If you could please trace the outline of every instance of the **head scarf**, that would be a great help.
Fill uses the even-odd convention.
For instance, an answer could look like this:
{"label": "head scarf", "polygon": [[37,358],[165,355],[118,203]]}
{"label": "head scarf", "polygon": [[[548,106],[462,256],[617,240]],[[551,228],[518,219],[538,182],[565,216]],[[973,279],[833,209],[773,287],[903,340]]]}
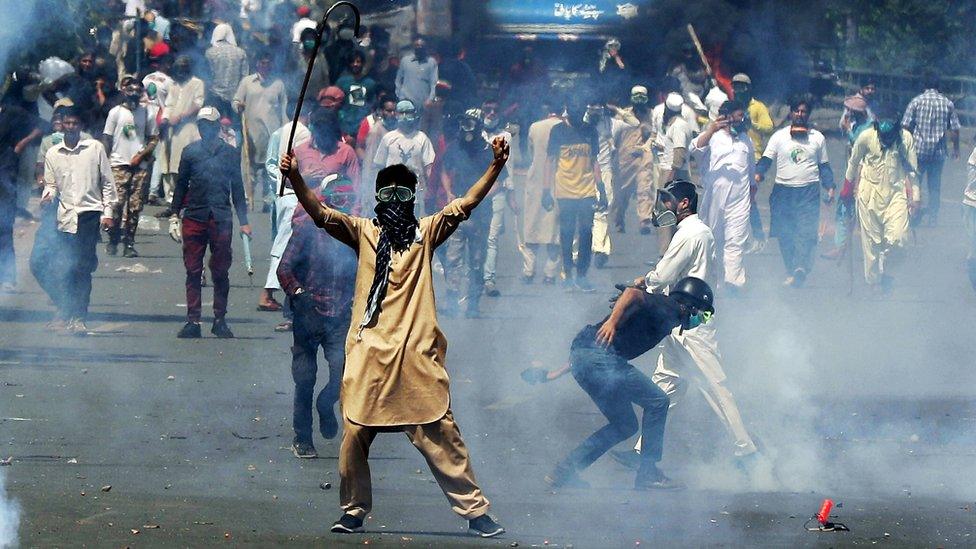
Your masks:
{"label": "head scarf", "polygon": [[221,23],[216,25],[213,31],[211,42],[211,46],[216,46],[223,42],[232,46],[237,46],[236,38],[232,28],[229,24]]}
{"label": "head scarf", "polygon": [[375,209],[377,216],[375,222],[381,227],[376,256],[376,264],[374,278],[369,293],[364,316],[360,324],[357,338],[361,340],[361,334],[364,329],[374,323],[381,310],[381,305],[387,290],[393,252],[401,253],[405,251],[417,240],[419,224],[414,214],[414,202],[394,202],[378,203]]}

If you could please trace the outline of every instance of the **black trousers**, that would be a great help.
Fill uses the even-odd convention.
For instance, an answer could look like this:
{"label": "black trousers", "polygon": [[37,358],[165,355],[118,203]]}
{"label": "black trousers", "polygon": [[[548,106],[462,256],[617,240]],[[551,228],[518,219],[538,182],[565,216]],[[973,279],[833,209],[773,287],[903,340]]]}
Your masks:
{"label": "black trousers", "polygon": [[945,162],[945,157],[935,157],[931,158],[918,158],[918,173],[920,184],[923,177],[927,188],[927,200],[926,213],[929,217],[928,220],[937,220],[940,209],[940,202],[942,174]]}
{"label": "black trousers", "polygon": [[98,266],[98,261],[96,249],[100,239],[100,225],[101,211],[89,211],[78,214],[77,231],[73,234],[58,231],[61,251],[64,255],[64,297],[59,305],[60,317],[67,319],[86,319],[88,311],[92,286],[92,274]]}
{"label": "black trousers", "polygon": [[578,235],[578,256],[575,264],[577,277],[586,277],[590,263],[592,251],[592,234],[595,198],[584,198],[580,199],[557,199],[559,210],[558,216],[563,265],[567,277],[572,277],[573,259],[573,243]]}
{"label": "black trousers", "polygon": [[787,273],[791,274],[798,269],[803,269],[807,273],[811,273],[818,235],[820,206],[820,187],[817,183],[799,187],[790,187],[783,185],[774,185],[770,198],[771,219],[770,236],[778,238],[782,257]]}
{"label": "black trousers", "polygon": [[345,359],[344,351],[346,335],[350,324],[350,317],[339,318],[323,316],[314,311],[309,313],[295,312],[293,323],[292,372],[295,388],[293,412],[293,423],[296,439],[306,442],[312,442],[312,405],[318,367],[317,361],[318,347],[322,348],[329,370],[329,380],[318,396],[315,403],[319,413],[332,413],[332,409],[339,397]]}
{"label": "black trousers", "polygon": [[640,427],[642,438],[641,464],[637,479],[656,470],[655,464],[662,458],[665,427],[669,404],[669,398],[666,393],[635,367],[613,353],[598,347],[585,346],[575,348],[570,352],[571,372],[582,389],[587,393],[610,423],[589,436],[560,463],[559,468],[574,470],[584,469],[617,444],[629,438],[638,432],[639,426],[632,404],[640,406],[644,411]]}

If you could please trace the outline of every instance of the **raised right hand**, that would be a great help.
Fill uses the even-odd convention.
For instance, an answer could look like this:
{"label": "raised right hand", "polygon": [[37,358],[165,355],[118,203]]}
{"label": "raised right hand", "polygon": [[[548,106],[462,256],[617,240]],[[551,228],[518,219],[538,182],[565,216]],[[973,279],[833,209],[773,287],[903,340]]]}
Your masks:
{"label": "raised right hand", "polygon": [[281,157],[279,163],[279,168],[283,176],[288,177],[292,169],[295,165],[295,158],[293,153],[287,153]]}

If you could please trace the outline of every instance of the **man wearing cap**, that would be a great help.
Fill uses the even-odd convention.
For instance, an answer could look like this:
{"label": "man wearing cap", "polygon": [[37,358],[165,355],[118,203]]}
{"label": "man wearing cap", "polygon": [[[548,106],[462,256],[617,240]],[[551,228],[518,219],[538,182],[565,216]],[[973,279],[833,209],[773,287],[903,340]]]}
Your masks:
{"label": "man wearing cap", "polygon": [[232,168],[240,165],[240,152],[220,139],[220,114],[215,107],[200,108],[196,118],[201,138],[187,146],[183,152],[171,211],[171,228],[180,225],[176,215],[182,211],[181,231],[171,230],[171,236],[183,245],[183,256],[186,273],[187,322],[178,334],[177,338],[201,338],[201,278],[205,251],[209,245],[211,252],[209,265],[214,288],[214,320],[211,332],[219,338],[230,338],[234,337],[225,320],[229,291],[229,269],[231,265],[233,232],[232,203],[240,224],[240,233],[251,235],[251,229],[248,223],[246,201],[240,171]]}
{"label": "man wearing cap", "polygon": [[317,26],[317,23],[309,17],[311,13],[311,8],[307,5],[301,5],[296,8],[296,14],[299,19],[292,25],[291,32],[292,42],[298,44],[302,38],[302,32],[307,29],[315,30]]}
{"label": "man wearing cap", "polygon": [[[173,66],[173,83],[168,92],[160,126],[161,145],[159,153],[163,159],[163,186],[167,201],[171,201],[183,150],[192,142],[199,140],[200,136],[196,123],[196,114],[203,105],[205,96],[205,86],[203,80],[192,75],[192,63],[188,56],[183,55],[177,58]],[[171,206],[177,209],[178,203]]]}
{"label": "man wearing cap", "polygon": [[108,157],[102,143],[94,139],[81,140],[81,117],[76,107],[67,107],[61,112],[64,140],[46,152],[44,174],[45,186],[41,200],[42,207],[58,200],[56,219],[60,251],[63,256],[63,298],[55,301],[59,308],[57,317],[67,322],[65,328],[70,335],[85,336],[89,332],[86,324],[92,285],[92,274],[97,268],[97,247],[100,228],[112,229],[113,224],[112,211],[119,197]]}
{"label": "man wearing cap", "polygon": [[426,187],[431,175],[431,171],[435,158],[435,150],[432,143],[426,134],[419,129],[419,114],[415,105],[409,100],[402,100],[396,104],[397,125],[395,129],[385,134],[380,141],[372,161],[377,169],[402,164],[414,171],[418,176],[417,198],[415,202],[420,216],[426,211]]}
{"label": "man wearing cap", "polygon": [[[147,108],[147,113],[157,126],[157,131],[160,125],[169,90],[174,81],[169,75],[170,65],[169,46],[161,42],[149,49],[149,65],[152,71],[144,77],[142,81],[148,101]],[[165,158],[157,151],[151,173],[149,187],[148,203],[154,205],[159,204],[162,176],[165,165]]]}
{"label": "man wearing cap", "polygon": [[332,533],[359,532],[372,507],[371,477],[367,460],[373,439],[381,432],[402,431],[424,456],[455,513],[468,520],[469,532],[482,537],[492,537],[505,532],[488,514],[489,503],[475,480],[468,453],[452,414],[449,379],[445,365],[447,342],[437,323],[431,264],[434,253],[485,198],[507,162],[510,148],[502,139],[492,143],[493,160],[479,180],[465,194],[434,215],[416,219],[415,212],[417,177],[402,163],[380,170],[376,180],[377,216],[371,219],[347,215],[319,202],[296,167],[294,155],[285,155],[280,170],[289,178],[302,205],[317,225],[358,253],[359,263],[352,311],[353,321],[346,339],[346,360],[341,393],[343,432],[339,453],[340,501],[344,514],[332,527]]}
{"label": "man wearing cap", "polygon": [[[774,130],[774,125],[767,106],[753,96],[751,78],[742,72],[733,76],[732,83],[734,95],[734,99],[746,107],[747,120],[749,124],[748,135],[752,141],[755,158],[755,163],[759,161],[768,141]],[[761,250],[765,244],[765,233],[758,207],[755,200],[755,193],[757,188],[754,184],[751,188],[750,201],[750,222],[754,240],[749,252]]]}
{"label": "man wearing cap", "polygon": [[340,109],[344,102],[345,94],[342,89],[337,86],[328,86],[319,91],[317,97],[317,101],[320,107],[338,114]]}
{"label": "man wearing cap", "polygon": [[219,23],[213,30],[211,41],[211,47],[207,49],[205,56],[210,68],[210,85],[208,102],[216,107],[226,115],[231,113],[231,103],[241,81],[248,73],[248,61],[246,52],[238,46],[232,27],[226,23]]}
{"label": "man wearing cap", "polygon": [[265,48],[256,56],[256,72],[243,78],[238,86],[233,98],[233,106],[236,112],[240,113],[247,129],[244,146],[248,147],[248,155],[249,165],[241,168],[247,172],[245,179],[249,192],[248,197],[252,207],[256,204],[258,189],[262,189],[266,204],[264,210],[269,210],[272,199],[265,184],[263,153],[267,150],[268,139],[273,132],[284,124],[287,119],[286,109],[287,99],[283,81],[271,76],[271,52]]}
{"label": "man wearing cap", "polygon": [[685,103],[680,94],[670,93],[665,100],[665,110],[662,122],[664,133],[658,135],[659,146],[662,151],[660,168],[662,175],[661,181],[663,186],[675,179],[689,180],[688,170],[689,148],[695,131],[681,115],[681,110]]}
{"label": "man wearing cap", "polygon": [[875,119],[874,114],[870,106],[870,102],[873,96],[876,92],[876,85],[874,79],[869,77],[863,81],[858,91],[854,94],[845,98],[843,112],[839,122],[839,127],[845,134],[849,134],[856,125],[855,116],[855,112],[862,112],[866,114],[867,119],[871,122]]}
{"label": "man wearing cap", "polygon": [[103,131],[102,142],[110,153],[110,160],[119,198],[113,209],[113,226],[109,232],[109,240],[106,250],[109,255],[117,255],[119,242],[123,245],[123,255],[128,258],[139,257],[133,245],[139,219],[143,206],[143,188],[148,178],[150,162],[158,140],[155,121],[149,118],[147,108],[140,104],[144,90],[139,80],[130,75],[122,78],[123,102],[109,111]]}
{"label": "man wearing cap", "polygon": [[616,117],[630,123],[621,129],[616,139],[616,173],[613,180],[614,198],[610,213],[615,229],[622,234],[625,230],[625,216],[631,199],[639,190],[643,193],[652,193],[654,184],[652,168],[653,162],[651,152],[643,147],[651,132],[651,112],[648,91],[645,86],[637,85],[632,88],[630,98],[630,106],[620,109],[614,109]]}
{"label": "man wearing cap", "polygon": [[[667,99],[671,97],[672,105],[677,104],[677,100],[681,99],[680,112],[681,116],[693,133],[697,133],[699,129],[696,112],[684,99],[679,82],[675,79],[671,79],[668,86],[669,90],[663,101],[653,108],[651,114],[651,135],[645,147],[653,151],[654,155],[653,169],[653,187],[643,187],[637,188],[638,215],[640,222],[640,233],[646,235],[653,231],[652,214],[656,198],[656,190],[664,187],[664,175],[672,168],[671,160],[665,156],[665,146],[667,128],[665,124],[665,116],[667,109]],[[659,247],[659,253],[663,253],[667,246],[670,233],[665,231],[658,231]]]}
{"label": "man wearing cap", "polygon": [[429,56],[425,39],[418,37],[413,41],[413,52],[404,55],[400,62],[396,76],[395,85],[395,90],[397,98],[411,101],[416,109],[422,109],[425,104],[434,99],[438,77],[438,66],[436,60]]}

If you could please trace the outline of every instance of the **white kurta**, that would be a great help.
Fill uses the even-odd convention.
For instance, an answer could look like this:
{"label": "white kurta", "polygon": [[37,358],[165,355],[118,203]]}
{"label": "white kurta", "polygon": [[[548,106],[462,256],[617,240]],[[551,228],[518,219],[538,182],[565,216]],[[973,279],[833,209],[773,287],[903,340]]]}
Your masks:
{"label": "white kurta", "polygon": [[754,151],[752,143],[747,134],[743,132],[733,137],[729,131],[721,130],[713,134],[706,147],[699,147],[700,136],[692,141],[692,153],[698,155],[702,173],[702,183],[704,190],[700,211],[703,220],[712,230],[716,243],[716,248],[721,256],[724,270],[724,282],[735,287],[742,287],[746,281],[746,274],[742,262],[743,248],[750,235],[749,215],[750,211],[750,186],[754,176]]}

